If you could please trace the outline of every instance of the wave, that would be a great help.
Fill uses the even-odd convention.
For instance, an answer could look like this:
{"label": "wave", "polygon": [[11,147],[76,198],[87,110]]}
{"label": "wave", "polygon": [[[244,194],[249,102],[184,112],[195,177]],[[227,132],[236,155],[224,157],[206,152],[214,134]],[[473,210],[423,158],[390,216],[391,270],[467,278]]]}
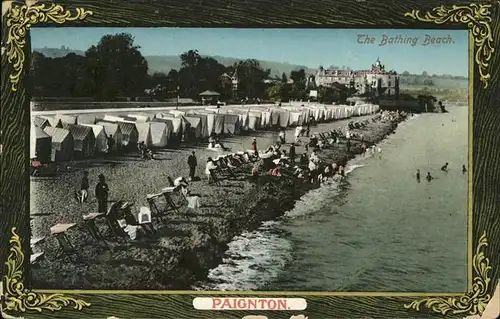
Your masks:
{"label": "wave", "polygon": [[208,280],[203,283],[199,283],[193,287],[196,290],[215,290],[219,291],[256,290],[274,279],[280,274],[287,263],[291,260],[293,249],[291,242],[284,238],[275,227],[278,222],[274,221],[264,223],[258,230],[250,232],[246,232],[239,236],[235,237],[230,244],[222,263],[217,267],[209,271]]}

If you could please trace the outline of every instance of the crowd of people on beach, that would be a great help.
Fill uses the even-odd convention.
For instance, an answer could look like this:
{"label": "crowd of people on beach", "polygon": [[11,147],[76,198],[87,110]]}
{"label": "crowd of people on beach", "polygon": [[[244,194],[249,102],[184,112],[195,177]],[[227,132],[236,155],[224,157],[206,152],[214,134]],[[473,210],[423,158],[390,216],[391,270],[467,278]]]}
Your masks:
{"label": "crowd of people on beach", "polygon": [[[279,130],[277,142],[263,150],[258,149],[257,138],[253,138],[249,150],[231,153],[208,158],[204,170],[208,184],[215,184],[220,185],[220,180],[226,177],[235,179],[237,170],[245,165],[251,165],[249,179],[256,184],[262,174],[275,177],[284,177],[293,178],[299,183],[305,183],[318,185],[331,180],[342,180],[346,174],[346,168],[347,162],[354,152],[353,147],[358,146],[355,153],[382,153],[380,147],[366,140],[362,133],[363,129],[371,123],[380,122],[390,122],[395,123],[407,117],[406,113],[397,111],[393,112],[384,111],[368,120],[354,121],[349,122],[346,127],[323,132],[311,133],[311,126],[316,125],[313,119],[309,121],[307,127],[296,127],[294,142],[287,141],[286,130]],[[195,153],[193,150],[187,159],[188,177],[180,177],[170,184],[176,187],[181,187],[185,196],[189,195],[189,184],[201,180],[195,173],[199,164]],[[106,213],[109,190],[105,177],[101,174],[95,190],[99,213]],[[319,155],[326,148],[344,148],[345,154],[341,158],[331,162],[321,159]],[[76,192],[77,200],[82,203],[86,201],[89,195],[89,187],[88,172],[84,172],[80,191]],[[217,135],[212,134],[209,139],[209,149],[229,150],[222,143]],[[154,159],[152,151],[146,147],[144,143],[139,143],[138,148],[143,159]],[[303,146],[305,151],[300,154],[296,151],[298,146]],[[306,138],[307,142],[300,139]]]}

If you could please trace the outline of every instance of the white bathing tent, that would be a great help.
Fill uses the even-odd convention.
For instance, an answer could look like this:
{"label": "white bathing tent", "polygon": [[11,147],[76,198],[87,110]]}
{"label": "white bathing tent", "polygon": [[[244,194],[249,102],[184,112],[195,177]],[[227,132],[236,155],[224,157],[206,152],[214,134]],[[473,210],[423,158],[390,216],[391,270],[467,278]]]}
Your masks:
{"label": "white bathing tent", "polygon": [[261,113],[254,112],[250,111],[249,114],[248,123],[248,129],[251,130],[257,130],[260,128],[261,118]]}
{"label": "white bathing tent", "polygon": [[281,110],[279,113],[279,125],[281,128],[285,128],[288,127],[290,116],[290,112],[286,110]]}
{"label": "white bathing tent", "polygon": [[161,113],[157,113],[154,121],[166,122],[164,121],[167,120],[171,123],[172,127],[172,129],[169,141],[171,141],[177,144],[181,142],[183,137],[182,125],[182,121],[180,117],[175,117],[171,114]]}
{"label": "white bathing tent", "polygon": [[152,145],[152,139],[150,127],[151,127],[150,123],[142,122],[135,124],[136,128],[138,132],[138,143],[143,142],[144,142],[147,147],[151,147]]}
{"label": "white bathing tent", "polygon": [[201,111],[197,111],[197,114],[205,115],[206,117],[206,126],[208,134],[209,137],[213,132],[214,134],[215,120],[215,113],[203,110],[199,110]]}
{"label": "white bathing tent", "polygon": [[106,133],[103,126],[101,125],[85,124],[81,124],[82,126],[86,126],[91,128],[95,138],[95,144],[96,152],[99,153],[103,153],[107,151],[107,138]]}
{"label": "white bathing tent", "polygon": [[240,133],[239,115],[235,114],[224,114],[224,133],[231,134],[235,135]]}
{"label": "white bathing tent", "polygon": [[155,116],[151,123],[157,122],[162,123],[166,125],[166,134],[168,143],[172,142],[174,137],[175,137],[173,124],[172,120],[167,118],[163,118]]}
{"label": "white bathing tent", "polygon": [[31,122],[30,139],[30,159],[36,159],[42,163],[47,163],[51,161],[52,149],[52,140],[51,136],[44,132],[42,128],[35,126],[33,122]]}
{"label": "white bathing tent", "polygon": [[248,131],[249,114],[248,111],[244,110],[237,110],[231,109],[227,111],[229,112],[227,113],[232,114],[238,115],[239,119],[239,124],[240,130]]}
{"label": "white bathing tent", "polygon": [[204,138],[209,137],[209,132],[207,119],[207,115],[206,114],[196,113],[195,111],[191,111],[187,113],[187,116],[192,117],[196,117],[200,119],[201,131],[201,137]]}
{"label": "white bathing tent", "polygon": [[198,139],[202,137],[202,125],[201,118],[193,116],[189,114],[187,114],[183,117],[190,123],[190,134],[191,134],[193,138]]}
{"label": "white bathing tent", "polygon": [[149,122],[150,126],[151,144],[154,147],[162,148],[167,146],[168,144],[168,140],[169,134],[168,127],[167,123],[161,122]]}
{"label": "white bathing tent", "polygon": [[280,109],[278,108],[272,108],[270,109],[271,115],[271,125],[272,127],[276,127],[279,126],[280,122]]}
{"label": "white bathing tent", "polygon": [[[103,126],[104,128],[105,133],[108,138],[111,134],[111,136],[114,141],[114,147],[118,150],[122,148],[123,137],[122,134],[121,130],[118,124],[109,122],[101,121],[103,122],[97,122],[96,126],[97,125]],[[110,151],[114,151],[116,150],[112,150]]]}
{"label": "white bathing tent", "polygon": [[296,126],[301,125],[301,113],[299,112],[294,111],[290,112],[288,127],[289,126]]}
{"label": "white bathing tent", "polygon": [[224,114],[214,114],[214,133],[219,134],[223,134],[224,132]]}

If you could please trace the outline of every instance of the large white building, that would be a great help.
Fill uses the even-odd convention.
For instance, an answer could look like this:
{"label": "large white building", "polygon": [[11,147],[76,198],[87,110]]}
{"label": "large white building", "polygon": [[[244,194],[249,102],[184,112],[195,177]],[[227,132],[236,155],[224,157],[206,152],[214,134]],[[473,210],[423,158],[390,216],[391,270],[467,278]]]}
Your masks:
{"label": "large white building", "polygon": [[399,94],[399,77],[395,71],[386,71],[384,64],[383,66],[378,58],[377,61],[372,66],[370,70],[328,70],[320,67],[316,73],[315,78],[315,82],[316,86],[331,86],[336,82],[356,89],[360,95],[361,94],[372,92],[378,95],[384,94],[391,95],[395,95]]}

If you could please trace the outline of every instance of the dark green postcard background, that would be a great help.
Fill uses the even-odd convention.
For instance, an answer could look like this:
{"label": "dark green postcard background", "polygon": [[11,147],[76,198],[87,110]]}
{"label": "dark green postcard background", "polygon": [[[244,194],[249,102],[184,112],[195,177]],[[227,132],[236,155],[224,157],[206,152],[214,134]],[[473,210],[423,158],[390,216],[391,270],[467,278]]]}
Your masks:
{"label": "dark green postcard background", "polygon": [[[71,1],[55,1],[66,9],[84,8],[94,13],[83,21],[66,23],[62,26],[179,27],[281,27],[308,28],[314,27],[333,28],[400,28],[404,29],[427,28],[468,29],[466,24],[439,24],[420,22],[404,15],[418,8],[424,13],[440,6],[467,5],[471,2],[428,0],[419,1],[321,0],[176,0],[165,1],[143,0],[75,0]],[[435,313],[417,312],[405,309],[404,305],[416,299],[407,297],[363,297],[307,296],[308,308],[302,312],[232,312],[198,311],[193,309],[191,295],[72,295],[92,303],[90,307],[77,311],[69,307],[61,311],[53,312],[46,310],[40,313],[32,312],[24,314],[25,318],[106,318],[113,315],[123,319],[130,318],[241,318],[246,315],[262,314],[272,318],[288,318],[292,315],[303,314],[312,319],[341,318],[418,318],[442,315]],[[500,52],[494,52],[486,71],[491,75],[487,88],[480,82],[477,63],[474,68],[473,113],[473,183],[473,240],[472,244],[474,251],[481,235],[486,232],[489,244],[485,252],[492,265],[490,291],[494,290],[500,271],[500,153]],[[0,263],[2,267],[7,258],[12,227],[16,226],[26,252],[29,245],[29,175],[27,169],[29,162],[29,98],[24,78],[20,81],[18,90],[13,93],[9,79],[12,69],[4,53],[2,59],[2,91],[0,121],[3,149],[0,184],[1,215],[0,224]],[[491,28],[496,50],[500,51],[500,1],[477,1],[476,3],[491,4]],[[24,70],[29,68],[30,41],[28,36],[24,50],[26,55]],[[5,45],[8,31],[3,18],[2,45]]]}

